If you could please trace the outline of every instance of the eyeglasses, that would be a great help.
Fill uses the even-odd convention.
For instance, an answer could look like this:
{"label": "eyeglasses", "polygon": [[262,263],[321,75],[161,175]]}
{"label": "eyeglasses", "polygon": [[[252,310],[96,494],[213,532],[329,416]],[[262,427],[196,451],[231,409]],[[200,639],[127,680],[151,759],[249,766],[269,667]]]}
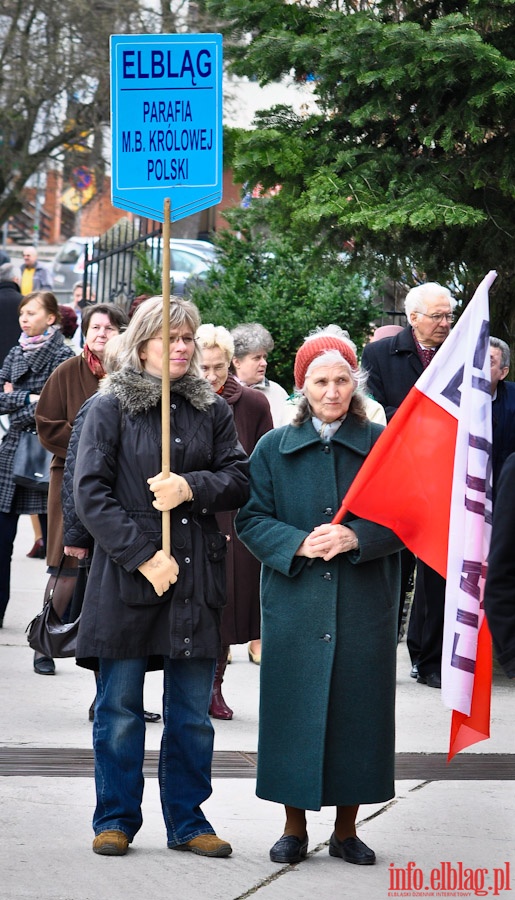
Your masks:
{"label": "eyeglasses", "polygon": [[417,314],[422,315],[432,320],[434,324],[440,323],[445,319],[448,323],[452,323],[455,317],[453,313],[443,313],[427,314],[421,311],[417,311]]}

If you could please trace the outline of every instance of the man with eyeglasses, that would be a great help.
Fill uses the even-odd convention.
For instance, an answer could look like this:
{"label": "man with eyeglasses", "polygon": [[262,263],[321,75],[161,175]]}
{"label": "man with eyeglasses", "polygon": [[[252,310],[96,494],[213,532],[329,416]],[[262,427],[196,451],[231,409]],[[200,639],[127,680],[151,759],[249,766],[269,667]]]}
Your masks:
{"label": "man with eyeglasses", "polygon": [[405,297],[405,313],[409,324],[397,335],[367,344],[363,350],[362,364],[368,373],[368,389],[375,399],[384,406],[388,422],[449,334],[454,316],[453,311],[456,304],[448,289],[436,283],[426,283],[411,289]]}
{"label": "man with eyeglasses", "polygon": [[[368,373],[368,389],[374,398],[384,406],[388,422],[450,333],[456,302],[448,289],[435,282],[429,282],[410,289],[405,298],[405,311],[408,325],[395,336],[366,344],[362,357],[362,366]],[[431,568],[419,561],[417,565],[416,585],[407,638],[407,642],[412,664],[411,675],[419,683],[436,688],[441,688],[441,663],[445,592],[445,580]],[[399,617],[399,634],[406,591],[414,568],[415,558],[409,550],[401,552],[401,587]]]}

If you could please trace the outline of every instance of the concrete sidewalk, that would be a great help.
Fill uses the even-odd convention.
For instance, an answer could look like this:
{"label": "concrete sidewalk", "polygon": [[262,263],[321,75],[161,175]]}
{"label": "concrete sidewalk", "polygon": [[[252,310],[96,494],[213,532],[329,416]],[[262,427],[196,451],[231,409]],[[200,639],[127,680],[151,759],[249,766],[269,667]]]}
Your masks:
{"label": "concrete sidewalk", "polygon": [[[91,726],[86,715],[95,691],[92,675],[75,667],[73,660],[58,661],[56,677],[35,676],[24,630],[31,617],[40,609],[47,577],[45,563],[24,557],[33,542],[29,519],[22,516],[13,559],[12,595],[0,636],[0,673],[3,686],[0,719],[0,782],[3,834],[0,850],[0,898],[7,900],[158,900],[242,900],[247,897],[322,900],[382,900],[387,897],[476,896],[509,897],[515,886],[515,789],[513,760],[506,759],[514,744],[513,710],[515,685],[496,672],[492,700],[492,737],[457,757],[468,764],[469,774],[464,778],[456,761],[436,778],[431,777],[433,755],[447,753],[451,714],[441,704],[440,692],[415,683],[409,676],[410,665],[404,641],[398,648],[398,769],[403,770],[403,754],[426,754],[428,775],[398,778],[396,797],[388,804],[360,807],[359,834],[377,853],[377,866],[360,868],[329,857],[327,843],[331,833],[334,809],[307,814],[311,848],[307,860],[296,867],[280,866],[269,861],[268,850],[283,830],[282,807],[256,799],[254,777],[214,777],[213,794],[203,808],[219,834],[233,843],[233,856],[226,860],[209,860],[167,849],[156,777],[147,777],[143,810],[144,824],[126,857],[117,859],[96,856],[91,852],[94,787],[92,777],[6,775],[2,763],[11,753],[17,760],[24,749],[32,758],[39,748],[54,749],[57,758],[61,748],[91,749]],[[215,751],[256,752],[259,668],[247,661],[246,647],[235,647],[224,685],[224,695],[236,713],[232,722],[216,722]],[[149,710],[160,710],[161,676],[154,672],[147,678],[145,704]],[[147,726],[147,750],[158,750],[161,725]]]}

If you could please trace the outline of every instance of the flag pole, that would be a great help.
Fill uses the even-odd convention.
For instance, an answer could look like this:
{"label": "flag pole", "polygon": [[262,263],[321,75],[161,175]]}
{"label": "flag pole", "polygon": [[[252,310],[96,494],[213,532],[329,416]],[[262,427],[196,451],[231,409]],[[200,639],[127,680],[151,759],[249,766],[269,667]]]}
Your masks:
{"label": "flag pole", "polygon": [[[171,226],[171,198],[165,198],[164,203],[163,238],[163,263],[162,284],[163,309],[162,344],[163,349],[162,356],[162,460],[161,467],[163,478],[170,476],[170,379],[169,364],[170,342],[170,248]],[[162,549],[169,558],[171,555],[171,511],[162,511]]]}

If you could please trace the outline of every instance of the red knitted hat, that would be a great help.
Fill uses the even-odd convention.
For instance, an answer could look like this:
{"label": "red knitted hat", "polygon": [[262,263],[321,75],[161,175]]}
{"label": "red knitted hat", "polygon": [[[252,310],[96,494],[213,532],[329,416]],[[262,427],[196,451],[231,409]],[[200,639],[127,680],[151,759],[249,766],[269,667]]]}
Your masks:
{"label": "red knitted hat", "polygon": [[312,361],[319,356],[326,350],[338,350],[344,358],[349,364],[352,369],[356,369],[358,365],[356,355],[350,344],[336,336],[330,335],[325,335],[307,340],[300,348],[296,355],[294,367],[294,378],[297,389],[303,388],[307,370]]}

